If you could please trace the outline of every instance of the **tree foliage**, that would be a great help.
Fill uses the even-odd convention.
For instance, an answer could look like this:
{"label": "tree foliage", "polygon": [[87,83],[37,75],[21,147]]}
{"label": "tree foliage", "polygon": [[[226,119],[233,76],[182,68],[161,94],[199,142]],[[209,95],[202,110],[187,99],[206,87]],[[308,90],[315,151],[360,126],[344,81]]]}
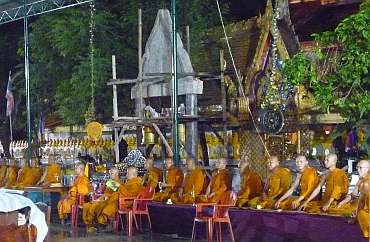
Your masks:
{"label": "tree foliage", "polygon": [[360,6],[359,12],[346,18],[339,24],[335,30],[313,35],[317,44],[315,52],[314,58],[308,56],[301,52],[289,60],[284,63],[283,71],[287,80],[297,86],[302,84],[308,88],[314,95],[318,104],[326,111],[338,111],[350,120],[355,121],[369,117],[370,111],[370,76],[369,72],[370,68],[370,1],[368,0]]}

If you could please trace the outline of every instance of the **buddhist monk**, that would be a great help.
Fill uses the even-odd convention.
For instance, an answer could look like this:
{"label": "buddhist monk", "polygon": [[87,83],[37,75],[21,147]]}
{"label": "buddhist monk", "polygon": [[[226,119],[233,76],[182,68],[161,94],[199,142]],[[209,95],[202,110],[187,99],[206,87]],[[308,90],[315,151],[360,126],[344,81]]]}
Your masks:
{"label": "buddhist monk", "polygon": [[153,188],[154,189],[156,189],[158,185],[159,181],[163,180],[162,179],[162,171],[158,168],[153,165],[153,160],[150,156],[148,159],[147,157],[145,164],[145,168],[147,169],[147,173],[145,175],[143,179],[144,184]]}
{"label": "buddhist monk", "polygon": [[[138,175],[138,171],[136,167],[129,167],[127,170],[127,181],[119,186],[118,193],[113,195],[110,199],[110,202],[106,204],[99,215],[98,214],[97,220],[100,226],[104,226],[108,224],[108,219],[113,220],[118,210],[118,205],[119,197],[136,197],[143,189],[143,183],[142,179]],[[132,201],[125,204],[127,208],[132,206]]]}
{"label": "buddhist monk", "polygon": [[241,189],[238,195],[237,204],[238,207],[242,207],[247,205],[249,200],[262,195],[263,191],[262,179],[261,178],[259,174],[251,170],[249,166],[249,162],[247,161],[239,161],[238,166],[241,178]]}
{"label": "buddhist monk", "polygon": [[1,164],[0,169],[0,187],[2,187],[5,183],[6,175],[7,171],[7,167],[6,160],[4,159],[0,159]]}
{"label": "buddhist monk", "polygon": [[37,183],[37,185],[41,185],[47,187],[48,187],[53,183],[60,183],[62,176],[61,168],[60,165],[55,163],[55,158],[51,156],[49,156],[48,161],[48,165],[43,174],[41,178]]}
{"label": "buddhist monk", "polygon": [[196,197],[200,195],[203,191],[205,187],[206,181],[206,175],[204,170],[197,166],[194,158],[188,157],[186,160],[187,170],[188,168],[184,181],[183,186],[178,193],[172,194],[171,199],[173,203],[177,204],[181,203],[186,204],[191,204],[195,203]]}
{"label": "buddhist monk", "polygon": [[[325,166],[329,171],[323,175],[319,184],[315,189],[307,200],[300,206],[300,210],[304,210],[311,213],[329,212],[328,209],[336,207],[339,201],[340,201],[347,195],[349,183],[347,175],[343,170],[336,168],[337,158],[337,154],[329,154],[325,160]],[[320,192],[321,188],[325,183],[325,192],[323,196],[321,201],[312,201]]]}
{"label": "buddhist monk", "polygon": [[355,213],[364,237],[369,237],[370,216],[369,211],[369,195],[370,177],[370,173],[368,173],[363,179],[363,181],[359,187],[359,191],[360,195],[357,210],[356,208],[357,214]]}
{"label": "buddhist monk", "polygon": [[358,205],[359,195],[360,197],[360,191],[359,191],[361,186],[364,181],[364,179],[369,172],[370,170],[370,162],[367,160],[360,160],[357,165],[357,169],[360,178],[352,192],[352,193],[347,195],[343,200],[339,202],[336,208],[331,208],[328,212],[332,214],[337,214],[345,216],[349,216],[353,215]]}
{"label": "buddhist monk", "polygon": [[67,216],[71,213],[71,206],[76,203],[77,199],[77,195],[86,195],[90,193],[91,189],[91,187],[89,179],[84,173],[85,165],[83,164],[78,164],[75,168],[75,176],[76,174],[75,180],[73,185],[68,192],[68,195],[60,200],[57,207],[58,209],[59,216],[63,224]]}
{"label": "buddhist monk", "polygon": [[23,189],[24,187],[37,185],[36,184],[42,175],[42,170],[39,165],[39,161],[36,159],[32,159],[32,166],[29,166],[25,159],[22,159],[21,167],[19,171],[18,172],[17,181],[15,185],[16,190],[17,189]]}
{"label": "buddhist monk", "polygon": [[231,176],[230,172],[226,169],[227,162],[225,158],[222,158],[215,161],[216,169],[212,174],[212,176],[209,184],[206,190],[206,194],[198,197],[197,202],[202,203],[202,202],[217,203],[224,192],[231,190]]}
{"label": "buddhist monk", "polygon": [[[314,190],[318,185],[320,181],[316,168],[309,167],[308,162],[305,156],[300,155],[296,159],[296,165],[298,169],[299,173],[298,173],[295,181],[291,187],[283,196],[279,198],[275,205],[275,208],[280,208],[286,210],[294,210],[298,209],[302,202],[310,196]],[[297,190],[298,187],[300,187],[300,195],[297,197],[292,197],[293,192]]]}
{"label": "buddhist monk", "polygon": [[277,156],[271,156],[267,162],[267,166],[269,173],[264,189],[262,197],[257,197],[249,201],[248,204],[249,206],[257,208],[266,208],[270,209],[274,208],[276,201],[287,192],[290,187],[291,183],[291,174],[288,168],[284,168],[279,166],[279,160]]}
{"label": "buddhist monk", "polygon": [[9,188],[13,188],[15,185],[17,180],[18,172],[18,167],[15,163],[15,160],[11,158],[9,166],[7,168],[7,174],[6,172],[4,187]]}
{"label": "buddhist monk", "polygon": [[118,203],[118,190],[122,182],[119,176],[119,172],[118,168],[115,167],[109,170],[110,178],[106,183],[106,187],[103,195],[96,200],[83,205],[83,220],[87,227],[88,232],[93,232],[96,230],[93,226],[94,222],[94,219],[99,217],[103,210],[106,206],[115,207],[114,205]]}
{"label": "buddhist monk", "polygon": [[167,169],[165,173],[164,179],[166,179],[164,181],[159,183],[160,189],[164,188],[164,190],[158,193],[156,193],[153,200],[155,201],[162,202],[167,202],[173,194],[179,192],[177,191],[181,188],[183,181],[183,173],[181,169],[177,168],[174,166],[172,158],[166,158],[165,160],[165,164]]}

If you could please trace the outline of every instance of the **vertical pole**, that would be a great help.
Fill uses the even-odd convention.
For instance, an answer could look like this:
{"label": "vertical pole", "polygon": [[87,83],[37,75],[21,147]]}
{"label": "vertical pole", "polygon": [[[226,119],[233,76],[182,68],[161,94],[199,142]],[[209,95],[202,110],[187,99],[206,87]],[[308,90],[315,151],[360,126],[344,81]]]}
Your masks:
{"label": "vertical pole", "polygon": [[[113,118],[115,122],[118,118],[118,111],[117,94],[117,85],[113,85]],[[114,55],[112,55],[112,76],[113,80],[117,79],[116,68],[116,56]]]}
{"label": "vertical pole", "polygon": [[186,44],[188,54],[190,58],[190,28],[188,24],[186,27],[186,34],[187,46]]}
{"label": "vertical pole", "polygon": [[143,75],[142,56],[142,9],[139,9],[138,12],[138,72],[139,70],[138,77],[138,81],[140,93],[139,107],[138,114],[141,120],[143,117],[143,110],[144,106],[142,88]]}
{"label": "vertical pole", "polygon": [[178,117],[177,110],[178,104],[177,96],[178,92],[177,73],[177,47],[176,24],[176,0],[171,0],[171,6],[172,28],[172,69],[171,67],[172,75],[172,117],[172,122],[173,126],[172,128],[173,146],[174,162],[176,166],[179,166],[178,147]]}
{"label": "vertical pole", "polygon": [[[118,112],[117,93],[117,85],[113,85],[113,120],[116,121],[118,120]],[[117,127],[114,127],[114,138],[116,143],[118,143],[114,146],[115,152],[115,159],[116,163],[119,163],[120,158],[119,151],[119,143],[120,141],[118,139],[118,131]],[[116,59],[115,55],[112,55],[112,76],[113,80],[117,79],[116,66]]]}
{"label": "vertical pole", "polygon": [[[143,75],[142,54],[142,10],[138,8],[138,73],[138,81],[137,83],[140,94],[139,98],[136,99],[136,115],[141,119],[145,118],[144,117],[143,112],[144,107],[143,90],[142,85],[143,79]],[[142,137],[142,127],[140,126],[136,126],[137,148],[143,152],[144,155],[147,152],[144,150],[139,149],[141,148],[146,148],[141,145]]]}
{"label": "vertical pole", "polygon": [[13,137],[12,122],[12,115],[11,112],[9,116],[10,128],[10,141],[12,142],[13,141]]}
{"label": "vertical pole", "polygon": [[25,72],[26,90],[26,94],[27,116],[27,139],[28,143],[27,154],[27,159],[29,163],[30,164],[31,164],[32,154],[32,146],[31,141],[32,143],[31,130],[31,119],[30,88],[30,77],[29,70],[30,72],[29,63],[29,44],[28,27],[27,6],[27,0],[24,0],[23,8],[24,10],[24,51]]}
{"label": "vertical pole", "polygon": [[220,51],[220,74],[221,88],[222,106],[222,116],[223,122],[224,144],[223,143],[224,147],[225,155],[227,155],[227,128],[226,123],[227,119],[226,112],[226,91],[224,79],[224,73],[225,69],[224,64],[225,60],[224,59],[224,51],[222,48]]}

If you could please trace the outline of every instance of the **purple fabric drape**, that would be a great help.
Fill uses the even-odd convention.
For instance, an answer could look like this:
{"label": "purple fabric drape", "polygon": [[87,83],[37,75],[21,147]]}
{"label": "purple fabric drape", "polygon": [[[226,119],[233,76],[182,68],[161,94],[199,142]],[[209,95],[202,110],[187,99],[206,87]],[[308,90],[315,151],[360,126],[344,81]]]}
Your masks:
{"label": "purple fabric drape", "polygon": [[[361,231],[358,224],[348,224],[347,218],[330,216],[313,215],[302,213],[285,212],[239,209],[230,209],[230,216],[233,228],[235,238],[237,242],[363,242],[368,241],[362,235]],[[153,232],[167,234],[176,234],[182,237],[191,237],[193,221],[195,214],[195,207],[188,205],[169,205],[158,203],[152,203],[148,205],[153,226]],[[206,234],[205,229],[205,224],[197,225],[197,238],[205,238]],[[223,226],[222,233],[224,241],[229,241],[229,235],[226,226]]]}

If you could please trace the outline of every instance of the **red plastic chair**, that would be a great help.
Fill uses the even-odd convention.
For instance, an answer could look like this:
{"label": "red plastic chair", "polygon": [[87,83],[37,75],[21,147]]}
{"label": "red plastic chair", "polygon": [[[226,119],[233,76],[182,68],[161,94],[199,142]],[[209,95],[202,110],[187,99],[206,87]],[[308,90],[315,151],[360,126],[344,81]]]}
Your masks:
{"label": "red plastic chair", "polygon": [[207,225],[207,240],[208,242],[212,242],[213,240],[213,216],[210,215],[212,214],[208,214],[205,212],[205,208],[213,207],[216,204],[212,203],[198,203],[200,204],[195,204],[196,208],[196,214],[193,223],[192,237],[192,241],[195,241],[196,233],[196,223],[206,223]]}
{"label": "red plastic chair", "polygon": [[142,231],[142,218],[141,220],[142,215],[144,215],[148,218],[149,226],[150,230],[152,230],[152,226],[149,212],[148,207],[148,203],[152,201],[153,199],[154,194],[154,190],[152,187],[148,186],[136,197],[138,198],[134,199],[133,206],[133,214],[136,227],[137,230],[139,230],[137,223],[137,217],[136,217],[138,214],[140,221],[140,231]]}
{"label": "red plastic chair", "polygon": [[86,201],[86,195],[84,194],[77,194],[77,196],[76,203],[72,205],[71,210],[71,226],[73,227],[77,227],[79,214],[79,211],[82,210],[83,206],[83,205]]}
{"label": "red plastic chair", "polygon": [[127,208],[126,202],[131,201],[135,201],[133,200],[137,197],[120,197],[119,200],[119,208],[113,225],[114,231],[118,232],[119,223],[121,223],[122,228],[123,230],[123,224],[122,215],[126,215],[127,221],[127,233],[130,238],[132,235],[132,227],[133,213],[133,209],[128,207]]}
{"label": "red plastic chair", "polygon": [[213,214],[213,224],[217,224],[217,241],[222,241],[222,238],[221,223],[227,223],[228,225],[230,236],[232,242],[235,242],[231,223],[229,215],[229,209],[230,207],[234,207],[236,203],[237,197],[236,193],[231,191],[226,191],[221,197],[218,204],[214,205]]}

